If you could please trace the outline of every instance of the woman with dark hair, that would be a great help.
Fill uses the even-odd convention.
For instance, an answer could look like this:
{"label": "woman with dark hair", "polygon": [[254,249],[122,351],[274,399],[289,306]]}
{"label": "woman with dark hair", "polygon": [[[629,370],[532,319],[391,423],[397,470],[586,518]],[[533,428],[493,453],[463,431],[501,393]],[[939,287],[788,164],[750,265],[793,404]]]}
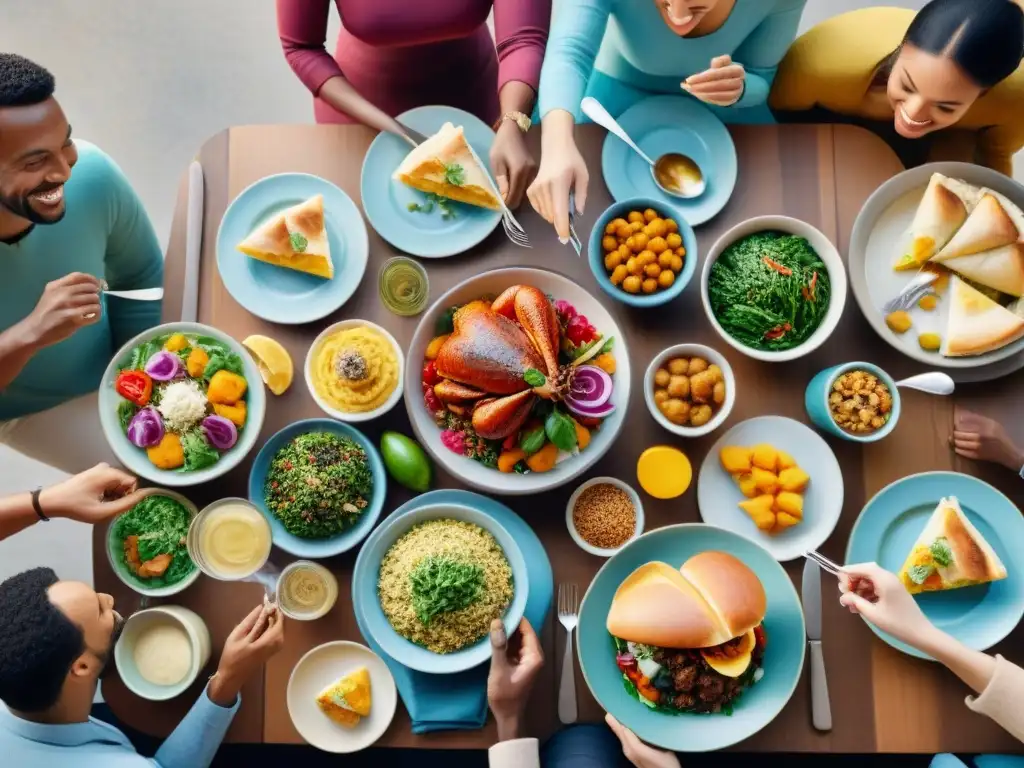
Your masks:
{"label": "woman with dark hair", "polygon": [[797,39],[780,65],[768,103],[780,121],[825,122],[838,120],[867,126],[886,139],[908,167],[934,160],[967,160],[1011,175],[1013,154],[1024,146],[1024,79],[1024,11],[1015,0],[932,0],[918,13],[908,9],[876,7],[846,13],[819,24]]}

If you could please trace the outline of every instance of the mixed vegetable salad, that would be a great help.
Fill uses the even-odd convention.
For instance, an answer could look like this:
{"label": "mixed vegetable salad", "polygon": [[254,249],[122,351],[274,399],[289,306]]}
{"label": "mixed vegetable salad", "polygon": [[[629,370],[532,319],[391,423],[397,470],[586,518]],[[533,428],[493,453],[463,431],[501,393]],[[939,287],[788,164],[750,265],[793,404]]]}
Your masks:
{"label": "mixed vegetable salad", "polygon": [[217,339],[204,336],[174,333],[159,336],[134,348],[116,376],[114,387],[119,396],[118,419],[125,434],[132,445],[145,450],[151,463],[159,469],[187,472],[198,471],[216,464],[222,455],[235,445],[247,419],[247,385],[242,358]]}

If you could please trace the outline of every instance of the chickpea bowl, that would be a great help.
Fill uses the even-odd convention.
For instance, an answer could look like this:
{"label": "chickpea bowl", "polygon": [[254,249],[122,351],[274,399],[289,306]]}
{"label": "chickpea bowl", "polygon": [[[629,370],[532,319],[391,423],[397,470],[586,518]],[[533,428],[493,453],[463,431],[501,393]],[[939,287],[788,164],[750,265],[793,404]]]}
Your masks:
{"label": "chickpea bowl", "polygon": [[805,408],[812,422],[822,431],[850,441],[865,443],[881,440],[895,429],[901,410],[900,394],[894,380],[877,366],[864,362],[850,362],[823,370],[812,378],[805,392]]}
{"label": "chickpea bowl", "polygon": [[608,295],[630,306],[651,307],[666,304],[681,293],[696,271],[697,259],[697,243],[692,228],[678,213],[659,201],[638,197],[614,203],[602,213],[592,229],[588,246],[589,265],[599,285]]}
{"label": "chickpea bowl", "polygon": [[654,357],[645,374],[644,395],[649,410],[657,422],[668,431],[683,437],[697,437],[708,434],[718,428],[728,417],[735,403],[736,381],[730,365],[724,356],[710,347],[693,343],[684,343],[667,348]]}

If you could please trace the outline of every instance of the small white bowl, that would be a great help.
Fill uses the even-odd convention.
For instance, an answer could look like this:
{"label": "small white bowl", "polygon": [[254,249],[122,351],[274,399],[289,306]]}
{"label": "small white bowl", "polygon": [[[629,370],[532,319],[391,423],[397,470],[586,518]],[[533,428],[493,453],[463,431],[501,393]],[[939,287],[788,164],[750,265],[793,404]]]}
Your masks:
{"label": "small white bowl", "polygon": [[[140,611],[128,617],[123,631],[114,649],[115,664],[122,681],[128,689],[141,698],[153,701],[163,701],[171,699],[185,692],[196,680],[211,657],[211,640],[209,631],[202,618],[192,611],[181,606],[165,605]],[[135,646],[141,634],[146,630],[160,624],[170,624],[182,628],[189,637],[192,651],[192,662],[188,673],[182,681],[172,686],[159,685],[146,680],[139,672],[134,659]]]}
{"label": "small white bowl", "polygon": [[[654,357],[645,374],[644,385],[644,397],[649,411],[656,421],[665,429],[677,435],[685,437],[698,437],[708,434],[718,428],[729,416],[736,399],[736,379],[727,359],[723,355],[711,348],[704,345],[693,343],[683,343],[667,348]],[[711,420],[699,427],[677,425],[668,420],[661,412],[654,400],[654,379],[657,371],[666,361],[678,357],[700,357],[717,366],[722,370],[726,392],[725,402],[717,408]]]}
{"label": "small white bowl", "polygon": [[[333,324],[320,333],[309,348],[304,365],[304,375],[306,386],[317,405],[329,416],[342,422],[353,423],[369,421],[383,415],[392,409],[402,398],[405,373],[405,358],[401,347],[395,338],[384,328],[369,321],[357,319],[348,319]],[[330,336],[342,330],[356,327],[365,327],[377,332],[385,338],[393,347],[398,365],[396,388],[382,405],[371,411],[360,413],[352,413],[341,411],[331,406],[319,396],[316,390],[311,373],[317,351],[322,343]]]}
{"label": "small white bowl", "polygon": [[[574,491],[569,500],[566,509],[566,524],[572,538],[579,547],[590,554],[600,557],[611,557],[643,533],[645,521],[642,502],[638,493],[629,485],[613,477],[595,477],[583,483]],[[585,541],[575,528],[573,517],[573,511],[578,500],[583,491],[592,486],[601,484],[608,484],[620,489],[628,495],[635,509],[635,529],[631,537],[618,548],[598,548]]]}
{"label": "small white bowl", "polygon": [[[847,295],[847,276],[845,266],[835,245],[819,230],[810,224],[794,218],[778,215],[767,215],[752,218],[733,227],[723,234],[713,245],[704,262],[701,278],[701,297],[706,316],[714,329],[729,345],[751,358],[769,362],[786,362],[805,356],[819,347],[830,337],[841,319]],[[826,266],[831,287],[829,307],[819,326],[810,337],[797,347],[782,351],[769,351],[753,349],[736,340],[721,327],[712,310],[708,290],[711,267],[722,253],[735,242],[750,235],[774,230],[805,238]]]}

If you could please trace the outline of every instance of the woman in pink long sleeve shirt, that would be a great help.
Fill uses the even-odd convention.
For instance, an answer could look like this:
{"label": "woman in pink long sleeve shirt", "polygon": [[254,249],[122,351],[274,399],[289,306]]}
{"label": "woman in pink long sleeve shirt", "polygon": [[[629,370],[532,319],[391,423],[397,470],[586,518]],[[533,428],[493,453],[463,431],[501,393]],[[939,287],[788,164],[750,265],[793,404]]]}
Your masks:
{"label": "woman in pink long sleeve shirt", "polygon": [[[551,0],[431,0],[422,3],[405,0],[277,0],[279,34],[289,65],[315,97],[315,115],[318,123],[361,123],[383,130],[389,118],[417,106],[441,103],[463,109],[496,126],[496,138],[490,159],[499,185],[510,207],[517,207],[537,167],[524,143],[523,130],[533,109],[550,22]],[[332,2],[337,8],[343,24],[333,57],[325,49],[328,18]],[[494,40],[485,23],[494,8]]]}

